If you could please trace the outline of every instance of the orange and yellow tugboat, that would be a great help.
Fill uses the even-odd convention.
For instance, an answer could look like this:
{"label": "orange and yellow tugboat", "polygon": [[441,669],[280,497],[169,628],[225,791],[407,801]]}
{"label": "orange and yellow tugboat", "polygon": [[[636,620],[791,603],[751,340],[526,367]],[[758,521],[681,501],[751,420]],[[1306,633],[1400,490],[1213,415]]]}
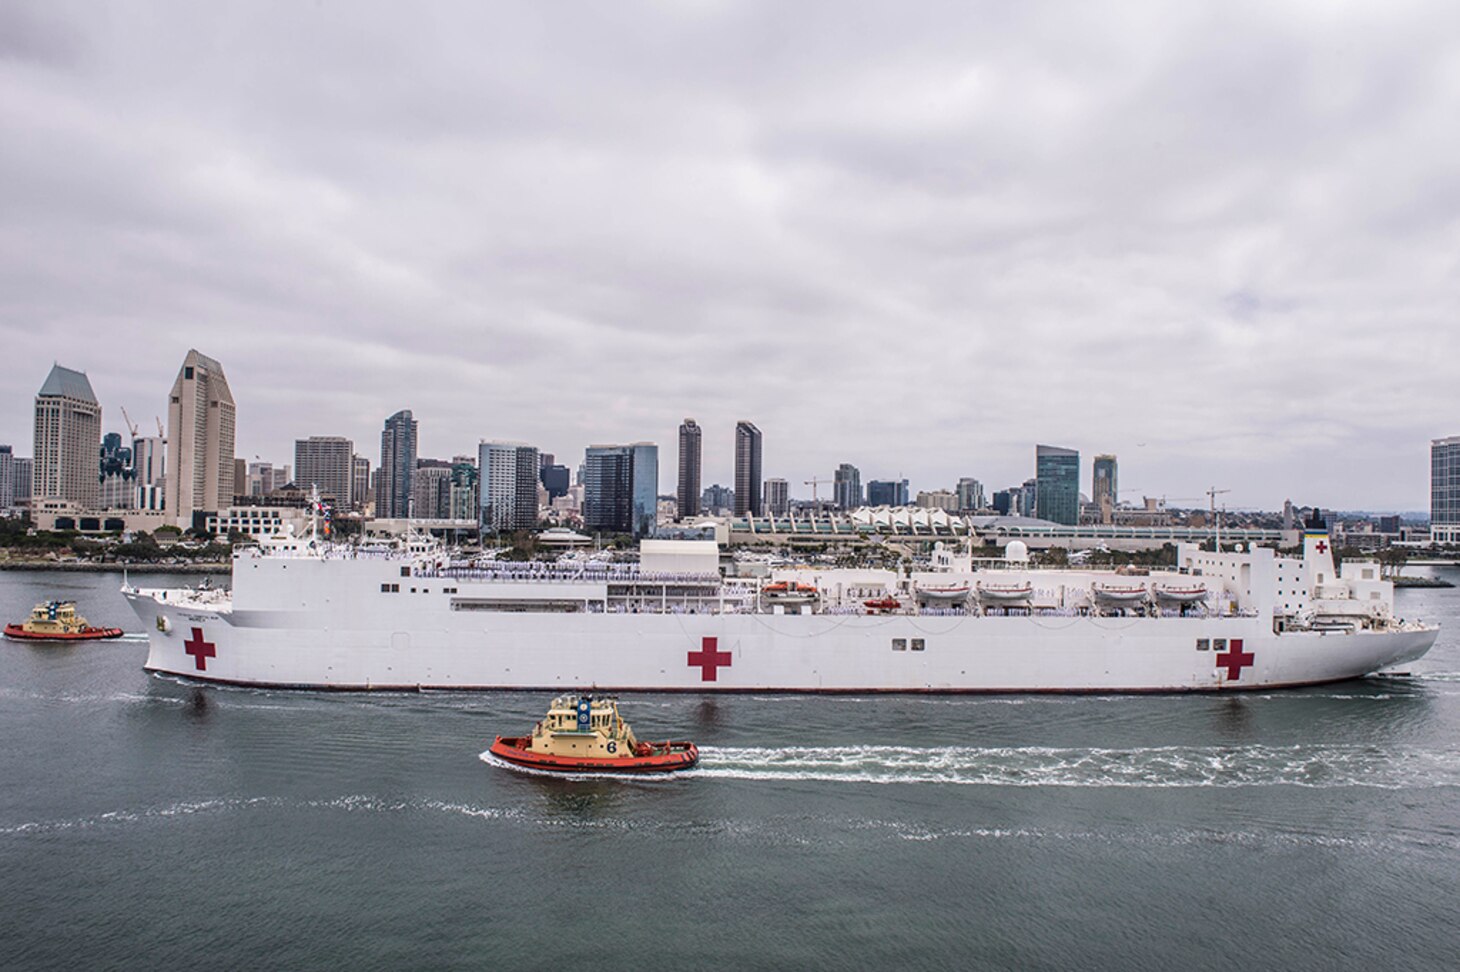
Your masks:
{"label": "orange and yellow tugboat", "polygon": [[489,750],[492,755],[514,764],[535,769],[562,772],[666,772],[693,767],[699,758],[695,743],[683,741],[640,742],[620,715],[614,699],[565,695],[554,699],[545,719],[535,726],[531,735],[522,737],[497,737]]}
{"label": "orange and yellow tugboat", "polygon": [[74,641],[103,639],[120,637],[124,632],[119,628],[97,628],[89,626],[85,618],[76,613],[74,601],[49,601],[37,605],[28,620],[20,624],[7,624],[4,629],[4,636],[18,640]]}

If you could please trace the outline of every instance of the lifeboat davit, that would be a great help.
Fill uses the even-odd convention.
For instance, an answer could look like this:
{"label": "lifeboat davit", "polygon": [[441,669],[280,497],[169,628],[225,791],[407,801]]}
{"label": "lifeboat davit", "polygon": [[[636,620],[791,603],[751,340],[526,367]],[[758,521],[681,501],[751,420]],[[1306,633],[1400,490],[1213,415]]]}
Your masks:
{"label": "lifeboat davit", "polygon": [[90,626],[85,618],[75,613],[75,602],[63,601],[49,601],[36,605],[29,620],[19,624],[12,623],[5,626],[4,633],[6,637],[17,640],[50,641],[78,641],[116,638],[123,635],[123,628],[98,628]]}
{"label": "lifeboat davit", "polygon": [[619,714],[616,700],[585,695],[580,697],[562,696],[554,699],[545,719],[535,726],[531,735],[517,737],[497,736],[487,752],[511,764],[544,771],[572,773],[644,773],[667,772],[690,768],[698,762],[698,750],[694,743],[685,741],[646,742],[638,741],[632,730]]}

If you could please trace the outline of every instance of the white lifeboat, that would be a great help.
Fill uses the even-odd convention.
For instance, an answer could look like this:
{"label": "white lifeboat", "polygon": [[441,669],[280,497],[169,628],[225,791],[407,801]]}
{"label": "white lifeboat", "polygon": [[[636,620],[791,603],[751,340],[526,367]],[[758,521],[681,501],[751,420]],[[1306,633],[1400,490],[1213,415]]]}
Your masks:
{"label": "white lifeboat", "polygon": [[968,583],[954,585],[940,586],[920,586],[917,590],[917,597],[923,601],[944,604],[954,604],[963,602],[968,596],[971,590]]}
{"label": "white lifeboat", "polygon": [[1177,604],[1190,604],[1200,602],[1206,598],[1208,591],[1204,584],[1186,585],[1171,585],[1157,584],[1153,590],[1159,601]]}
{"label": "white lifeboat", "polygon": [[1149,593],[1145,585],[1112,585],[1092,584],[1092,592],[1098,601],[1113,604],[1134,604],[1145,600]]}
{"label": "white lifeboat", "polygon": [[995,604],[1013,604],[1025,602],[1031,599],[1033,591],[1032,583],[1025,582],[1021,584],[979,584],[975,587],[974,591],[980,602]]}

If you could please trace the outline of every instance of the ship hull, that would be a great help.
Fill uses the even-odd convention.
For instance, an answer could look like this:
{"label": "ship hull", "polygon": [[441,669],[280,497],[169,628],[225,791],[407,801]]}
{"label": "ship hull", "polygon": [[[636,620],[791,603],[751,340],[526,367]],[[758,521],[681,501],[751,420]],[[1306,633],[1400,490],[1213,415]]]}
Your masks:
{"label": "ship hull", "polygon": [[567,690],[591,687],[616,691],[900,693],[1135,692],[1228,691],[1298,686],[1356,678],[1417,659],[1433,645],[1437,629],[1274,633],[1270,623],[1255,617],[1198,618],[930,615],[478,613],[416,608],[379,615],[347,610],[316,612],[231,612],[164,603],[140,592],[126,595],[151,634],[147,670],[198,680],[255,686],[350,690]]}

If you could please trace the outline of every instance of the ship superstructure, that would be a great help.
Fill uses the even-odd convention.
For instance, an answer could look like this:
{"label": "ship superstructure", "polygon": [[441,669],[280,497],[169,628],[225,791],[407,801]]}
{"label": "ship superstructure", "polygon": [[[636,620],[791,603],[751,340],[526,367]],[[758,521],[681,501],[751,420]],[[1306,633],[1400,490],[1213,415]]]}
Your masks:
{"label": "ship superstructure", "polygon": [[345,689],[471,688],[480,689],[857,692],[1204,691],[1303,685],[1363,676],[1415,660],[1434,644],[1436,627],[1395,617],[1392,586],[1372,562],[1347,562],[1336,571],[1326,529],[1314,522],[1305,535],[1302,557],[1284,557],[1267,548],[1215,552],[1182,543],[1175,567],[1138,572],[1033,566],[1016,540],[997,561],[981,560],[953,547],[937,549],[925,570],[776,567],[760,578],[721,577],[719,547],[712,541],[645,540],[638,565],[583,561],[564,564],[457,562],[429,538],[378,548],[326,544],[315,537],[281,536],[235,552],[232,591],[124,590],[151,634],[147,669],[198,679],[255,685]]}

